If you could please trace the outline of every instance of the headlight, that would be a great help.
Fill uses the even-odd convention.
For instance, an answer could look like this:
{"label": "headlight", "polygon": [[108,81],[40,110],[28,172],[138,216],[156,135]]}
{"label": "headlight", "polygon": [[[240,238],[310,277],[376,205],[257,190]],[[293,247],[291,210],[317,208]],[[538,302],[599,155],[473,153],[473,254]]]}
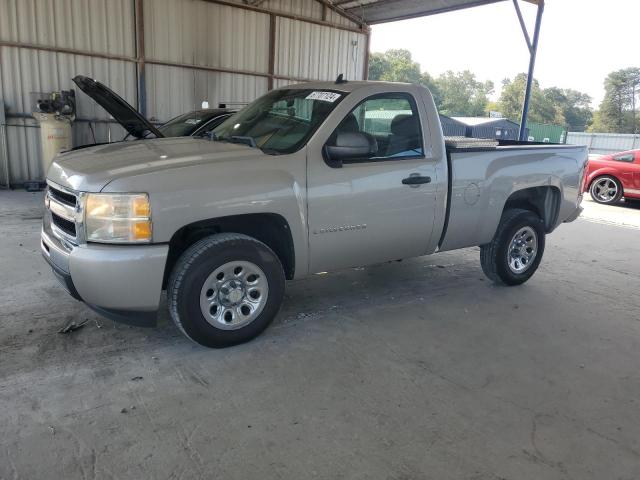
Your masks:
{"label": "headlight", "polygon": [[86,240],[90,242],[115,243],[149,243],[152,238],[152,227],[150,206],[147,194],[87,194],[85,206],[85,218]]}

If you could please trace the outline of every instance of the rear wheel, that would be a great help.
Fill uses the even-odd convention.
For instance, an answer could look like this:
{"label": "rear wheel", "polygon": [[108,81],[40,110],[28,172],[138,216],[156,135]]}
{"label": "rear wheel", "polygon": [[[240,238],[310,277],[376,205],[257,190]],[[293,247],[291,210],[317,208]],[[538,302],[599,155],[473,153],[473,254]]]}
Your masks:
{"label": "rear wheel", "polygon": [[491,243],[481,246],[481,263],[483,271],[488,278],[496,283],[508,285],[518,285],[527,281],[536,271],[541,261],[545,245],[545,232],[543,222],[539,216],[530,211],[522,209],[509,209],[504,212],[496,233]]}
{"label": "rear wheel", "polygon": [[623,192],[622,187],[618,179],[612,176],[606,175],[596,178],[592,183],[590,189],[590,194],[593,200],[602,204],[613,204],[618,202],[622,196]]}
{"label": "rear wheel", "polygon": [[274,252],[265,244],[245,235],[229,233],[210,236],[198,241],[184,252],[175,266],[168,283],[168,301],[172,319],[185,335],[194,341],[205,346],[219,348],[246,342],[260,334],[271,322],[277,313],[283,298],[285,282],[283,267]]}

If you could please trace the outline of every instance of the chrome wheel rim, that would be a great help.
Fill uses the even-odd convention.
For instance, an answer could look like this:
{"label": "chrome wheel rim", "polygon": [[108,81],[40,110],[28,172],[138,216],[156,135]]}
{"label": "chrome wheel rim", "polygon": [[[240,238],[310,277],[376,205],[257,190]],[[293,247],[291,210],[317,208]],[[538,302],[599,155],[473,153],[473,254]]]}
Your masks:
{"label": "chrome wheel rim", "polygon": [[592,195],[602,202],[611,202],[616,196],[618,192],[618,187],[615,181],[608,177],[604,177],[594,182],[592,186]]}
{"label": "chrome wheel rim", "polygon": [[520,274],[524,272],[530,268],[536,258],[538,247],[538,241],[536,232],[532,227],[526,226],[521,228],[516,232],[511,241],[508,248],[507,257],[509,268],[513,273]]}
{"label": "chrome wheel rim", "polygon": [[200,295],[200,305],[202,314],[208,323],[217,328],[228,330],[233,330],[241,328],[251,323],[260,315],[266,304],[269,292],[267,279],[263,271],[256,265],[247,261],[236,261],[223,264],[212,272],[207,278],[203,284]]}

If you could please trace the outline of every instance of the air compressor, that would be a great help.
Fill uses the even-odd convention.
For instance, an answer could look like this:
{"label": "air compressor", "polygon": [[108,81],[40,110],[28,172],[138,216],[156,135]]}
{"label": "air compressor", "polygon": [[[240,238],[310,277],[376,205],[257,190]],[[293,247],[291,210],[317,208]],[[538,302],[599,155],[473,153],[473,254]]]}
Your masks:
{"label": "air compressor", "polygon": [[[40,125],[41,151],[41,172],[45,177],[54,157],[61,152],[69,150],[73,147],[72,136],[72,123],[75,119],[76,108],[75,92],[72,90],[35,94],[33,116]],[[25,185],[28,189],[39,188],[41,182],[26,182]]]}

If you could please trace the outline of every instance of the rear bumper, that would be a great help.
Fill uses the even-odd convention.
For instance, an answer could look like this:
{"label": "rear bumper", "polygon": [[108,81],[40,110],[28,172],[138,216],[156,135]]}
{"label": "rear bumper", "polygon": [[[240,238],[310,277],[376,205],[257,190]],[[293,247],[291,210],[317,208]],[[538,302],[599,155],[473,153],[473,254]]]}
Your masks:
{"label": "rear bumper", "polygon": [[583,207],[579,206],[575,210],[569,217],[564,220],[564,223],[569,223],[574,221],[580,216],[583,211]]}
{"label": "rear bumper", "polygon": [[168,245],[125,246],[105,245],[89,245],[75,246],[61,240],[52,233],[45,219],[41,235],[41,249],[43,256],[52,268],[54,274],[66,291],[74,298],[85,303],[100,314],[116,321],[138,326],[155,326],[168,250]]}

